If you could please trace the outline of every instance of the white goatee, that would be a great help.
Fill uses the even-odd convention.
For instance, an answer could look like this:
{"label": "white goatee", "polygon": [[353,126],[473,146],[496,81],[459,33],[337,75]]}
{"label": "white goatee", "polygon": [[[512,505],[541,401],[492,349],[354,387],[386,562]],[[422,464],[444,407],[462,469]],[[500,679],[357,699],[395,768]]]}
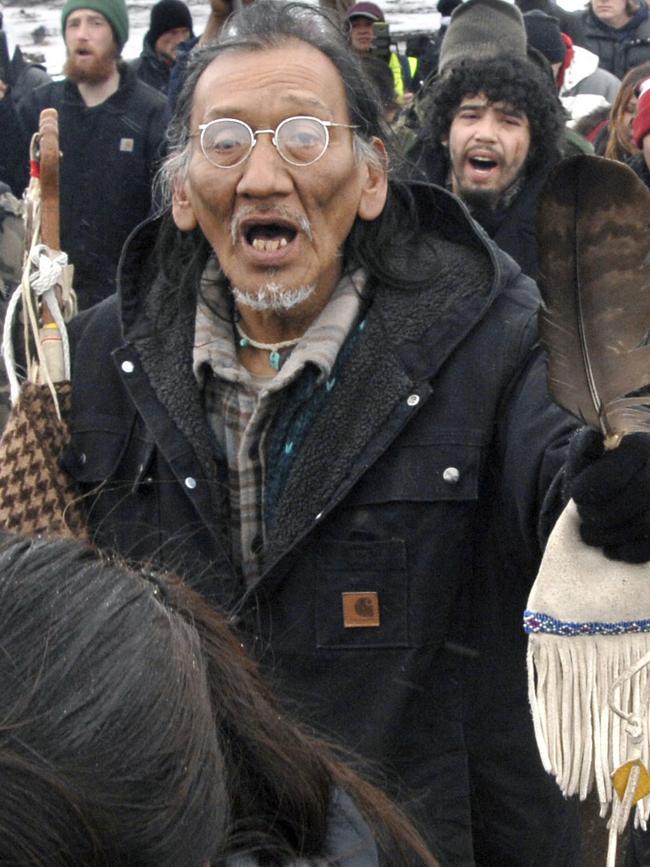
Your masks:
{"label": "white goatee", "polygon": [[315,284],[292,289],[285,289],[277,283],[269,282],[255,292],[249,292],[234,286],[230,287],[236,304],[245,306],[257,311],[287,311],[301,304],[309,298],[315,290]]}

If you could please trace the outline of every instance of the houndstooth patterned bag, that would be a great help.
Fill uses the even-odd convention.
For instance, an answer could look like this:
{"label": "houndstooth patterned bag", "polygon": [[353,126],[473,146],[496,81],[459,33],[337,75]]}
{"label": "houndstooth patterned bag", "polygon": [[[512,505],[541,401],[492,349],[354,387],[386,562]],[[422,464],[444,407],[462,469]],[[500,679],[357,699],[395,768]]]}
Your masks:
{"label": "houndstooth patterned bag", "polygon": [[0,528],[10,532],[27,534],[44,533],[51,535],[87,539],[87,534],[81,509],[73,483],[59,465],[59,458],[68,439],[68,427],[66,422],[71,402],[71,384],[67,382],[57,383],[56,388],[61,414],[60,420],[49,386],[27,382],[22,385],[19,397],[11,412],[0,442]]}

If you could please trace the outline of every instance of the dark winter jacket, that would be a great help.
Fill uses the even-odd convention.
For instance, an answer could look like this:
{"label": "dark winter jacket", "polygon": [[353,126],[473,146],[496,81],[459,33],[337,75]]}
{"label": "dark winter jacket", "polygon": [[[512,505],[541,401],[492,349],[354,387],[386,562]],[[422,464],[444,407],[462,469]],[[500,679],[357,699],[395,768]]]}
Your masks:
{"label": "dark winter jacket", "polygon": [[[75,267],[75,286],[81,307],[88,307],[115,291],[115,272],[124,241],[133,228],[150,214],[152,179],[160,157],[165,129],[164,119],[165,101],[163,96],[138,80],[127,67],[122,67],[120,88],[103,103],[93,107],[86,106],[76,85],[69,80],[48,83],[31,92],[16,110],[5,100],[0,101],[0,122],[4,135],[13,140],[24,158],[10,182],[15,194],[20,195],[27,183],[28,142],[38,125],[39,114],[44,107],[55,107],[59,113],[60,149],[61,245]],[[0,166],[5,147],[0,143]]]}
{"label": "dark winter jacket", "polygon": [[[537,293],[534,284],[485,237],[458,200],[438,188],[421,187],[419,197],[421,237],[417,248],[403,252],[403,272],[428,279],[428,289],[405,291],[377,284],[363,322],[350,336],[345,361],[324,387],[321,407],[297,450],[285,446],[281,452],[294,458],[275,502],[261,581],[247,592],[229,557],[226,475],[208,426],[191,366],[195,309],[175,310],[164,333],[157,334],[151,321],[160,307],[162,286],[150,258],[156,224],[140,227],[128,244],[121,263],[120,295],[81,315],[71,323],[74,386],[71,441],[64,462],[81,487],[97,543],[136,558],[153,558],[181,570],[208,599],[230,611],[280,694],[310,722],[381,765],[392,784],[402,780],[401,803],[414,809],[453,867],[481,864],[535,865],[573,867],[578,863],[571,811],[537,758],[527,703],[521,614],[540,556],[539,530],[547,515],[541,504],[559,467],[572,422],[548,399],[543,358],[536,342]],[[345,599],[359,621],[378,611],[378,625],[349,629],[342,614]],[[270,437],[294,423],[280,409]]]}
{"label": "dark winter jacket", "polygon": [[643,153],[639,153],[634,155],[627,161],[627,165],[632,169],[648,188],[650,188],[650,171],[646,163]]}
{"label": "dark winter jacket", "polygon": [[[526,275],[536,278],[538,265],[536,230],[536,216],[537,200],[548,172],[546,168],[526,179],[522,188],[506,207],[493,211],[486,211],[474,215],[483,228],[499,247],[510,255],[519,265]],[[449,173],[449,164],[446,150],[432,147],[425,135],[421,135],[407,154],[414,171],[423,176],[430,182],[445,187]]]}
{"label": "dark winter jacket", "polygon": [[646,867],[650,862],[650,830],[645,831],[640,828],[634,828],[632,823],[630,830],[630,835],[628,847],[626,853],[625,867]]}
{"label": "dark winter jacket", "polygon": [[10,94],[16,104],[35,88],[50,81],[50,77],[42,65],[30,62],[25,59],[20,48],[16,47],[10,63]]}
{"label": "dark winter jacket", "polygon": [[641,6],[625,27],[616,29],[609,26],[596,17],[590,7],[583,11],[575,14],[580,28],[574,39],[575,43],[584,47],[598,55],[600,67],[610,72],[621,80],[629,69],[650,59],[650,20],[645,0],[641,0]]}
{"label": "dark winter jacket", "polygon": [[29,142],[19,122],[15,104],[9,95],[0,100],[0,161],[0,181],[10,187],[15,196],[21,197],[25,186],[25,165],[29,158]]}
{"label": "dark winter jacket", "polygon": [[[8,91],[0,101],[0,163],[0,182],[12,187],[14,194],[21,196],[24,185],[17,189],[24,177],[26,163],[29,158],[28,143],[15,118],[15,106],[37,87],[50,81],[50,77],[42,66],[26,61],[20,48],[16,47],[9,63],[6,83],[10,85]],[[4,34],[0,30],[0,41]]]}
{"label": "dark winter jacket", "polygon": [[139,57],[129,62],[129,66],[139,80],[164,94],[167,93],[172,66],[167,63],[158,55],[150,41],[148,32],[143,41],[143,49]]}

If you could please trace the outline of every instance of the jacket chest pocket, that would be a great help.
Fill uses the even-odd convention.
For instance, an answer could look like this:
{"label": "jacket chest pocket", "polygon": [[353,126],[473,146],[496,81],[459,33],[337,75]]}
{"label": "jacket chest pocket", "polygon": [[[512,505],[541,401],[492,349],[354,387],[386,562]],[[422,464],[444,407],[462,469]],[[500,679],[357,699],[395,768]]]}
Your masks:
{"label": "jacket chest pocket", "polygon": [[388,646],[403,647],[408,645],[408,590],[406,544],[401,538],[381,541],[345,540],[326,540],[317,547],[316,637],[317,647],[371,647]]}
{"label": "jacket chest pocket", "polygon": [[396,448],[374,465],[351,492],[323,530],[328,536],[320,539],[317,550],[316,633],[318,646],[336,648],[387,647],[411,647],[438,640],[447,628],[447,614],[456,588],[470,570],[482,448],[477,443],[441,441],[432,444],[408,443]]}
{"label": "jacket chest pocket", "polygon": [[348,502],[352,504],[380,504],[390,502],[422,502],[471,501],[478,498],[479,473],[481,450],[477,436],[476,441],[456,443],[445,439],[432,444],[408,442],[390,451],[380,459],[360,481],[351,494]]}

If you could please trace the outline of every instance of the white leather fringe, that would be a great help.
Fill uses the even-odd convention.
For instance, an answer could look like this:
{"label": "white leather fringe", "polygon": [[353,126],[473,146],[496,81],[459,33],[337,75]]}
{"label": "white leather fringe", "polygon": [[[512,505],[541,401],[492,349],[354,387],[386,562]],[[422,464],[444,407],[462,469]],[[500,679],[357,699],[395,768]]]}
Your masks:
{"label": "white leather fringe", "polygon": [[[650,634],[564,636],[543,634],[529,635],[528,657],[529,696],[538,748],[545,769],[555,777],[565,796],[577,795],[583,800],[595,784],[601,807],[601,815],[605,816],[613,796],[612,773],[628,761],[638,758],[648,768],[650,761],[650,738],[648,734],[648,711],[650,671],[646,664],[630,677],[626,676],[650,650]],[[644,828],[650,811],[650,797],[637,803],[636,819]],[[631,715],[641,721],[641,737],[632,739],[627,730]],[[623,682],[612,692],[611,688],[620,677]],[[617,712],[610,707],[610,693]]]}
{"label": "white leather fringe", "polygon": [[[608,560],[601,550],[585,545],[579,534],[579,518],[575,505],[570,501],[553,530],[529,598],[525,619],[529,630],[528,661],[529,697],[538,747],[544,768],[554,775],[564,795],[585,798],[595,785],[601,808],[601,816],[606,817],[611,806],[607,867],[615,864],[617,836],[622,833],[633,806],[638,779],[647,773],[636,765],[630,772],[621,798],[614,789],[611,775],[628,762],[640,761],[647,770],[650,764],[650,563],[634,565]],[[650,795],[636,803],[635,823],[645,829],[650,811]]]}

